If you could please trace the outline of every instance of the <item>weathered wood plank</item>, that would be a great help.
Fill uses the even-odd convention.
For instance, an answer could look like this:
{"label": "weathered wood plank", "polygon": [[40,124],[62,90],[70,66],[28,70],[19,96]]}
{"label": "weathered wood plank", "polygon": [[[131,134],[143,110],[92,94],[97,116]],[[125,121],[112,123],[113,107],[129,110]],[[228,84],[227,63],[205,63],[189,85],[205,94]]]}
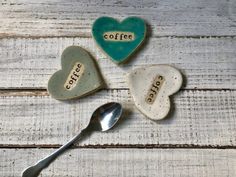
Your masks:
{"label": "weathered wood plank", "polygon": [[[225,150],[210,149],[73,149],[59,157],[59,158],[40,174],[44,177],[69,177],[87,176],[94,177],[108,177],[106,176],[115,177],[117,176],[122,177],[153,177],[158,175],[160,177],[236,177],[236,150],[229,149]],[[54,149],[0,149],[0,169],[2,177],[11,177],[20,176],[22,170],[28,166],[33,164],[37,161],[50,153]]]}
{"label": "weathered wood plank", "polygon": [[96,94],[76,101],[64,102],[57,101],[43,94],[37,96],[26,93],[22,92],[20,96],[2,93],[0,100],[0,142],[1,146],[12,145],[10,146],[55,145],[62,144],[68,140],[80,130],[86,126],[90,118],[91,113],[101,104],[111,101],[116,101],[121,102],[126,110],[122,121],[112,130],[106,133],[94,133],[87,139],[83,141],[80,145],[125,145],[160,145],[167,146],[178,145],[186,147],[192,146],[227,146],[236,147],[236,91],[194,91],[190,90],[182,91],[173,97],[174,109],[167,119],[155,122],[146,118],[135,109],[128,90],[110,90],[108,91],[101,91]]}
{"label": "weathered wood plank", "polygon": [[191,89],[195,88],[202,89],[220,88],[231,89],[236,89],[236,38],[176,38],[167,38],[152,38],[137,55],[133,56],[129,63],[122,66],[118,66],[110,61],[98,48],[91,38],[50,38],[30,39],[20,38],[14,39],[10,38],[0,39],[0,88],[4,89],[9,88],[28,88],[33,89],[42,88],[46,88],[48,79],[54,72],[60,68],[60,55],[65,48],[71,45],[79,45],[89,50],[94,57],[98,59],[100,67],[110,89],[111,88],[127,88],[125,74],[132,69],[153,64],[170,64],[180,69],[185,76],[185,83],[183,88]]}
{"label": "weathered wood plank", "polygon": [[12,0],[10,1],[0,0],[0,23],[4,25],[0,25],[0,37],[9,36],[90,36],[91,26],[95,19],[101,16],[111,16],[121,20],[128,16],[139,16],[145,19],[150,26],[153,35],[158,36],[196,36],[211,36],[232,35],[236,35],[236,13],[235,9],[236,5],[236,0],[200,0],[196,1],[180,0],[160,0],[138,1],[134,0],[118,1],[114,0],[92,1],[79,1],[73,0],[68,2],[67,0],[40,1],[20,0]]}

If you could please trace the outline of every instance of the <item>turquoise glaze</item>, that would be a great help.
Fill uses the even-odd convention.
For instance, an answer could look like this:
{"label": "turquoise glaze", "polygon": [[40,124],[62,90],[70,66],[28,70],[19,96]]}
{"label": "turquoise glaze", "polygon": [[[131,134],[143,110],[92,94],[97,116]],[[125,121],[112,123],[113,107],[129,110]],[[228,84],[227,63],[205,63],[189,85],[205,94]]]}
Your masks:
{"label": "turquoise glaze", "polygon": [[[99,18],[94,22],[92,30],[92,34],[96,42],[100,47],[107,55],[111,57],[111,59],[117,63],[120,63],[126,60],[137,48],[142,43],[145,38],[146,32],[146,26],[145,21],[141,19],[136,17],[131,17],[127,18],[121,22],[118,22],[117,20],[110,17],[102,17],[100,18]],[[108,32],[112,32],[114,33],[118,31],[119,32],[126,32],[133,33],[135,38],[131,41],[109,41],[104,39],[104,34]]]}

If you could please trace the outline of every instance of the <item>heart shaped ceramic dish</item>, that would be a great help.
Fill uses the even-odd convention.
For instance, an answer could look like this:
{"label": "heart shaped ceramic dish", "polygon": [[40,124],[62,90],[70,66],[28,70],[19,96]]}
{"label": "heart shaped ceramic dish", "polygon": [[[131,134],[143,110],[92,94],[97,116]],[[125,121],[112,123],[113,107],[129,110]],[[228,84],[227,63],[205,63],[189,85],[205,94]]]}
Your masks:
{"label": "heart shaped ceramic dish", "polygon": [[138,109],[145,115],[151,119],[158,120],[162,119],[167,116],[170,110],[170,101],[169,96],[177,92],[181,87],[183,79],[181,73],[175,68],[168,65],[155,65],[153,66],[136,69],[130,72],[127,77],[130,90],[132,96],[135,104]]}
{"label": "heart shaped ceramic dish", "polygon": [[103,80],[99,72],[95,61],[88,52],[84,49],[80,47],[76,46],[71,46],[66,48],[63,53],[61,59],[61,63],[62,69],[53,74],[48,83],[48,90],[51,95],[56,99],[61,100],[66,100],[81,97],[89,94],[101,88],[104,84]]}
{"label": "heart shaped ceramic dish", "polygon": [[117,20],[110,17],[101,17],[96,20],[93,25],[92,29],[92,33],[93,37],[98,45],[114,62],[119,63],[124,62],[141,44],[144,40],[146,35],[146,26],[145,22],[141,19],[136,17],[131,17],[127,18],[121,22],[118,22]]}

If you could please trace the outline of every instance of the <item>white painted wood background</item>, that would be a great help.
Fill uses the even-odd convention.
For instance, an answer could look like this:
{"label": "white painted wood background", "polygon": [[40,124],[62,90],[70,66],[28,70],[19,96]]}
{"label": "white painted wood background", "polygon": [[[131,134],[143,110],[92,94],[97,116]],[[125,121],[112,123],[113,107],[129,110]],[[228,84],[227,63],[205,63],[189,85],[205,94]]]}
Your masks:
{"label": "white painted wood background", "polygon": [[[172,177],[236,177],[236,0],[199,0],[195,1],[181,0],[129,0],[125,1],[105,0],[88,1],[64,0],[39,0],[35,1],[23,0],[0,0],[0,177],[18,177],[23,169],[50,153],[69,139],[86,125],[93,110],[98,106],[109,101],[120,101],[126,109],[122,121],[112,130],[106,133],[97,133],[79,143],[71,150],[63,155],[40,175],[44,177],[69,177],[85,176],[100,177],[115,176],[124,177],[128,176],[143,177],[149,176]],[[125,81],[126,73],[135,68],[151,64],[164,64],[172,65],[180,69],[184,76],[184,85],[179,93],[172,97],[174,108],[168,118],[162,121],[154,122],[147,119],[135,108]],[[87,49],[98,61],[102,73],[105,77],[107,88],[87,97],[78,100],[63,102],[52,99],[48,94],[46,90],[48,78],[60,67],[60,56],[63,50],[69,45],[78,45]],[[95,19],[101,16],[110,16],[121,20],[129,16],[140,16],[148,22],[148,38],[141,50],[137,52],[127,64],[118,66],[110,61],[98,48],[91,37],[91,26]]]}

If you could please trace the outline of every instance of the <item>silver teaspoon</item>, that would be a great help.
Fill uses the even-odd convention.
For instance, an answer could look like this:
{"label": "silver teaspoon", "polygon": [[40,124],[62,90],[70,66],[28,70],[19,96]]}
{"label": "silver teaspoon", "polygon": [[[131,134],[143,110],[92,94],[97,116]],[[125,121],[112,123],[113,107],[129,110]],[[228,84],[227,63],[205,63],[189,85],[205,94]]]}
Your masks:
{"label": "silver teaspoon", "polygon": [[71,140],[62,146],[57,150],[50,155],[43,159],[39,161],[34,165],[29,167],[22,172],[22,177],[37,177],[44,168],[48,167],[50,163],[54,160],[62,153],[70,147],[78,140],[87,133],[91,132],[92,131],[106,131],[113,127],[117,122],[120,118],[122,113],[122,108],[121,104],[113,102],[111,102],[103,105],[96,109],[93,114],[87,127],[81,131],[78,135],[74,136]]}

